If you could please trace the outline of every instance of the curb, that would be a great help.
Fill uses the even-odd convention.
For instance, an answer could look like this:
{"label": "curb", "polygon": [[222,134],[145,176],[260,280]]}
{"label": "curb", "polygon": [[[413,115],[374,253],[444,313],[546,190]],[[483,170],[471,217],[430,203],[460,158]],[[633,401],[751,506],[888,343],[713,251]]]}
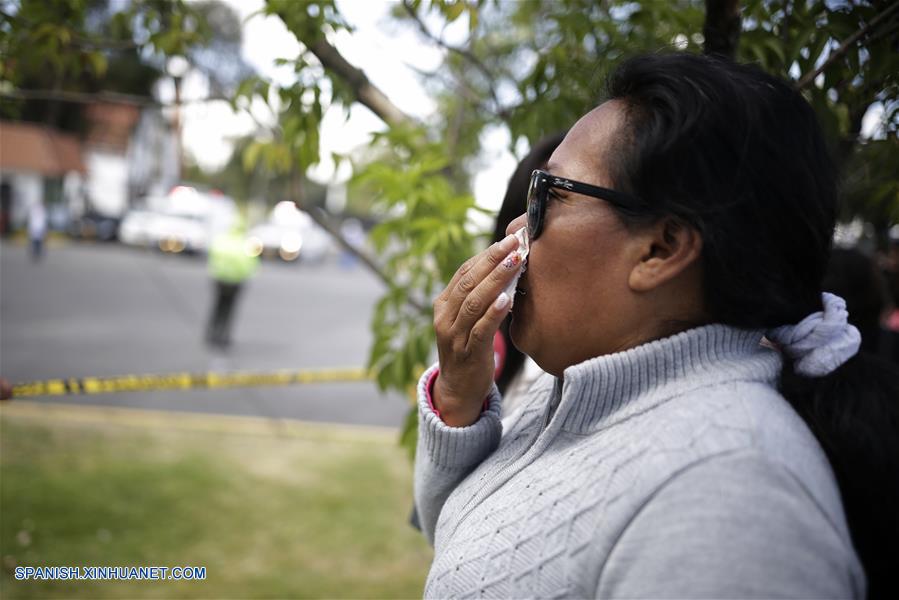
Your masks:
{"label": "curb", "polygon": [[0,417],[40,421],[53,421],[77,424],[122,426],[149,429],[158,429],[257,436],[296,438],[353,443],[397,444],[400,429],[380,426],[322,423],[297,419],[273,418],[141,409],[90,405],[72,405],[22,400],[0,406]]}

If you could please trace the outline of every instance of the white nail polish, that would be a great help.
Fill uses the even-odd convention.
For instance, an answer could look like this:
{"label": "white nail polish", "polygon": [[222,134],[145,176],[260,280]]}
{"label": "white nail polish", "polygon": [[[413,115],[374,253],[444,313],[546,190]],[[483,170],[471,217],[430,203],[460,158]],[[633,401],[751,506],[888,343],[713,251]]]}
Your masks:
{"label": "white nail polish", "polygon": [[494,305],[498,309],[502,309],[506,307],[509,303],[510,297],[506,292],[502,292],[497,298]]}

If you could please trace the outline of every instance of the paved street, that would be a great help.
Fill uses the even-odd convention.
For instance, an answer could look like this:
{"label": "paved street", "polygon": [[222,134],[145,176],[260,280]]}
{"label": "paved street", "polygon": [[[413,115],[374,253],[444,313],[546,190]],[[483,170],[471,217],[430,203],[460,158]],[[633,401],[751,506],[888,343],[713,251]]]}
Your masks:
{"label": "paved street", "polygon": [[[130,374],[364,366],[371,337],[369,326],[371,309],[383,290],[381,284],[361,267],[345,269],[331,263],[320,266],[264,262],[238,302],[232,347],[224,353],[210,351],[203,344],[202,335],[213,295],[203,258],[166,255],[114,245],[71,243],[49,248],[43,262],[32,265],[25,246],[4,242],[0,248],[0,374],[13,382],[42,379]],[[407,401],[400,395],[381,396],[373,383],[307,384],[289,387],[106,394],[46,398],[52,402],[85,403],[155,409],[294,418],[317,421],[389,426],[399,426],[407,411]]]}

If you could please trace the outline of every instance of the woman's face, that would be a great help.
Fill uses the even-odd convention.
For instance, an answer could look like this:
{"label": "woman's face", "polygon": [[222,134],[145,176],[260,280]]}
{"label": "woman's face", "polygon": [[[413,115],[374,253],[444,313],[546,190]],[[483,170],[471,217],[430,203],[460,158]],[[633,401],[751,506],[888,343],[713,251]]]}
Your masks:
{"label": "woman's face", "polygon": [[[518,287],[526,292],[516,297],[512,313],[511,334],[515,346],[533,358],[544,370],[557,376],[567,367],[593,357],[626,349],[646,340],[642,321],[648,307],[628,284],[630,272],[641,251],[636,241],[605,201],[555,188],[548,201],[543,231],[538,239],[531,244],[526,273],[521,278]],[[618,142],[617,132],[624,120],[623,105],[618,101],[610,101],[593,110],[578,121],[548,161],[547,171],[555,175],[595,185],[614,188],[607,163]],[[510,233],[526,225],[526,216],[522,215],[513,221],[506,230]]]}

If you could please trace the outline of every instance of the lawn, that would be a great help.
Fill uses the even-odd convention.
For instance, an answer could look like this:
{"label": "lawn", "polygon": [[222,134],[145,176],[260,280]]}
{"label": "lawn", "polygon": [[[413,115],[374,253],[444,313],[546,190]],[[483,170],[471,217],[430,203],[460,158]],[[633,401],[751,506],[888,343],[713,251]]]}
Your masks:
{"label": "lawn", "polygon": [[[257,421],[244,428],[245,420],[183,416],[83,408],[50,409],[22,402],[5,406],[0,414],[0,598],[419,598],[432,552],[422,537],[407,524],[411,503],[411,466],[391,432]],[[205,581],[15,581],[15,566],[205,566]],[[209,427],[214,421],[228,426]]]}

